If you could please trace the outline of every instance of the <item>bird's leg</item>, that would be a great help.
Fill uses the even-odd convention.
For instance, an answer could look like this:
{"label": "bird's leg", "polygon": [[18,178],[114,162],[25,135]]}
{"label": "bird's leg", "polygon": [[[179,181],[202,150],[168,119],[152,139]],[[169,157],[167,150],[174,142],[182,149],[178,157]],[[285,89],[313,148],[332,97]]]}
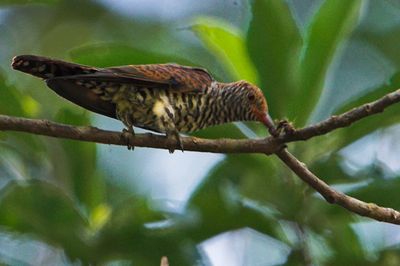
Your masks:
{"label": "bird's leg", "polygon": [[166,111],[166,115],[162,117],[161,116],[161,120],[165,129],[167,138],[171,144],[171,147],[170,147],[168,152],[173,153],[175,149],[175,146],[178,146],[182,151],[183,152],[184,150],[179,133],[174,122],[174,117],[172,112],[168,111]]}
{"label": "bird's leg", "polygon": [[182,152],[184,151],[183,148],[179,134],[177,131],[171,131],[173,132],[168,132],[166,133],[166,137],[170,145],[169,149],[169,153],[174,153],[175,149],[176,146],[180,146],[179,147],[182,151]]}
{"label": "bird's leg", "polygon": [[182,143],[181,138],[178,131],[175,129],[173,132],[173,134],[176,140],[177,146],[179,146],[179,147],[183,153],[184,151],[183,145]]}
{"label": "bird's leg", "polygon": [[125,110],[124,112],[117,113],[117,117],[121,120],[126,127],[126,128],[123,129],[123,137],[126,139],[127,145],[128,150],[134,150],[134,146],[130,144],[130,138],[131,136],[135,136],[135,133],[133,127],[133,122],[131,118],[132,117],[129,112]]}
{"label": "bird's leg", "polygon": [[124,128],[122,133],[123,133],[124,138],[126,139],[127,145],[128,150],[134,150],[134,146],[130,144],[130,138],[131,136],[135,136],[135,133],[133,129],[133,128],[132,124],[131,126],[127,126],[127,128]]}

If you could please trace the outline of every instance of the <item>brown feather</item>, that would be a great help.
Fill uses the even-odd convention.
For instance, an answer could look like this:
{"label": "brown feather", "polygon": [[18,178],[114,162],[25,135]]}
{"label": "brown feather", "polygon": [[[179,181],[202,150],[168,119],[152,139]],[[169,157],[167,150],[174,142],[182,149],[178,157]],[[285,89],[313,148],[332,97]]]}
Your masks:
{"label": "brown feather", "polygon": [[152,65],[134,65],[118,67],[114,67],[101,69],[97,72],[105,75],[109,74],[113,77],[129,78],[129,79],[141,81],[146,81],[150,83],[154,83],[154,88],[159,84],[163,84],[168,85],[168,89],[178,92],[201,92],[211,85],[214,80],[210,74],[204,69],[177,65],[175,64],[154,64]]}

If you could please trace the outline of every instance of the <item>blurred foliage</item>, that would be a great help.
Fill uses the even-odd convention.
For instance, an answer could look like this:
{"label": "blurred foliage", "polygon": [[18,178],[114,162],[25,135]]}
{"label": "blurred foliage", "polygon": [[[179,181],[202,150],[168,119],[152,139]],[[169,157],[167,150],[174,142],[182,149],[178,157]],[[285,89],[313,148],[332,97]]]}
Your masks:
{"label": "blurred foliage", "polygon": [[299,86],[297,96],[297,100],[303,103],[290,113],[291,117],[296,114],[300,124],[304,124],[307,120],[320,96],[324,83],[327,71],[332,61],[333,56],[344,40],[345,40],[355,27],[361,11],[360,9],[362,1],[351,0],[353,1],[338,0],[340,1],[325,1],[322,5],[311,21],[307,30],[302,51],[299,68]]}
{"label": "blurred foliage", "polygon": [[206,46],[215,56],[219,63],[224,65],[225,68],[229,71],[230,75],[233,80],[243,79],[253,83],[257,83],[257,78],[255,73],[255,69],[248,57],[245,44],[244,38],[240,32],[236,29],[212,18],[200,18],[195,21],[194,27],[192,25],[192,30],[196,33]]}
{"label": "blurred foliage", "polygon": [[45,4],[49,4],[58,2],[58,0],[1,0],[0,3],[0,5],[10,5],[27,4]]}
{"label": "blurred foliage", "polygon": [[[203,244],[225,233],[249,227],[274,239],[289,250],[289,255],[282,251],[279,264],[296,265],[398,265],[400,259],[399,244],[385,235],[400,235],[399,228],[391,227],[381,231],[378,223],[373,223],[373,237],[359,229],[367,219],[356,216],[337,206],[329,205],[299,180],[277,158],[258,155],[226,155],[198,180],[196,187],[186,200],[178,203],[182,210],[168,208],[174,199],[161,199],[146,190],[144,183],[138,182],[131,188],[126,180],[139,180],[133,173],[140,173],[144,181],[162,162],[158,153],[137,149],[133,152],[149,158],[132,163],[120,147],[108,150],[91,143],[46,138],[22,133],[0,132],[0,258],[0,263],[13,264],[17,261],[32,265],[45,263],[35,263],[35,246],[21,256],[20,245],[9,247],[6,235],[23,240],[27,237],[42,242],[48,251],[42,254],[62,254],[59,264],[157,265],[163,255],[168,256],[171,265],[212,265],[212,255],[203,250]],[[217,79],[228,82],[244,79],[258,84],[267,97],[271,114],[276,118],[287,118],[299,127],[308,124],[319,109],[329,108],[329,115],[342,112],[378,98],[400,87],[400,57],[398,51],[400,40],[400,6],[393,1],[329,0],[292,1],[266,0],[250,0],[251,11],[246,18],[224,20],[231,9],[248,7],[247,1],[234,1],[224,9],[195,12],[174,21],[149,16],[137,18],[114,7],[111,1],[32,1],[9,1],[0,1],[0,71],[0,114],[37,118],[46,118],[67,124],[103,126],[102,120],[54,95],[43,83],[26,75],[14,72],[9,68],[10,60],[16,54],[40,54],[100,67],[129,64],[165,63],[170,62],[207,68]],[[367,118],[349,127],[306,142],[289,144],[289,148],[319,176],[337,188],[365,201],[400,209],[398,194],[400,186],[398,169],[388,177],[387,168],[400,169],[397,152],[390,149],[383,158],[398,158],[386,161],[370,155],[369,142],[360,150],[350,146],[377,132],[400,132],[387,130],[400,122],[398,105],[389,108],[382,114]],[[342,64],[367,64],[364,57],[353,63],[342,56],[350,45],[355,43],[372,50],[389,66],[384,75],[392,78],[372,82],[372,77],[356,67],[349,70],[338,67]],[[250,256],[259,260],[261,265],[272,265],[261,254],[268,250],[273,254],[279,254],[279,247],[268,244],[249,245],[239,252],[230,240],[227,256]],[[246,136],[246,130],[231,124],[206,129],[194,135],[208,138],[229,137],[239,138]],[[350,88],[341,88],[339,76],[362,76],[365,86],[355,92]],[[112,161],[99,160],[104,152],[130,170],[122,177],[117,174]],[[343,152],[344,147],[359,155],[360,161],[353,165]],[[264,135],[265,129],[258,125],[250,124],[248,130]],[[395,148],[400,146],[387,137],[378,141]],[[172,186],[180,188],[182,180],[175,179]],[[169,170],[173,175],[179,172],[173,165]],[[161,180],[159,190],[169,190]],[[333,100],[338,97],[345,100],[338,103]],[[192,175],[200,169],[192,169]]]}
{"label": "blurred foliage", "polygon": [[68,53],[75,62],[88,65],[94,65],[101,67],[113,66],[118,65],[141,64],[169,63],[173,62],[186,65],[196,65],[188,60],[183,58],[181,59],[176,56],[171,56],[159,54],[152,52],[148,52],[145,50],[122,44],[114,43],[106,43],[102,44],[87,45],[73,49]]}
{"label": "blurred foliage", "polygon": [[257,68],[260,81],[260,86],[268,96],[269,102],[274,104],[269,104],[271,114],[278,117],[287,116],[289,107],[298,108],[297,105],[287,103],[292,101],[293,92],[297,91],[298,87],[296,79],[298,65],[298,61],[302,40],[289,6],[283,1],[270,1],[256,0],[253,4],[253,15],[248,32],[247,41],[248,51]]}

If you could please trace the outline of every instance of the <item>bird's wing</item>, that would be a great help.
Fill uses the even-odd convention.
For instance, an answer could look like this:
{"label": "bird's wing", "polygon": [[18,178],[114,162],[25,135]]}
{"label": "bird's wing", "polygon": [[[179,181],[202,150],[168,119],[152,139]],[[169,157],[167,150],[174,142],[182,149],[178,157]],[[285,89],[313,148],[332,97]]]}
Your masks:
{"label": "bird's wing", "polygon": [[136,89],[144,88],[151,89],[167,89],[174,92],[186,92],[201,93],[214,82],[212,77],[205,69],[182,66],[173,64],[161,64],[159,65],[137,65],[116,67],[97,69],[96,73],[56,77],[57,81],[76,80],[85,81],[108,82],[118,84],[130,84]]}
{"label": "bird's wing", "polygon": [[158,64],[154,65],[136,65],[117,67],[101,69],[98,73],[104,75],[109,75],[110,78],[121,78],[134,84],[136,82],[141,83],[152,88],[167,88],[173,91],[182,92],[201,92],[211,85],[213,78],[205,69],[177,65],[175,64]]}

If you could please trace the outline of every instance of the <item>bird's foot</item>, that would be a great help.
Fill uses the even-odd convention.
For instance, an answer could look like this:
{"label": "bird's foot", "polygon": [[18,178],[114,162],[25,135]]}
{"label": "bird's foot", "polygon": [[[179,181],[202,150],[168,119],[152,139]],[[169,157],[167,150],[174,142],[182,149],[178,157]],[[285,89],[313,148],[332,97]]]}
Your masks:
{"label": "bird's foot", "polygon": [[170,138],[169,140],[169,146],[168,150],[170,154],[173,154],[175,150],[175,144],[173,140],[172,142]]}
{"label": "bird's foot", "polygon": [[171,135],[167,134],[167,139],[169,139],[170,146],[169,149],[169,153],[174,153],[176,147],[178,146],[181,151],[183,152],[184,150],[183,144],[182,144],[180,136],[178,132],[174,132],[173,135]]}
{"label": "bird's foot", "polygon": [[124,128],[122,132],[122,134],[123,136],[126,141],[128,150],[134,150],[134,146],[130,143],[130,138],[135,136],[135,133],[132,127],[127,128],[129,129]]}
{"label": "bird's foot", "polygon": [[285,119],[280,121],[279,122],[277,126],[276,131],[278,132],[278,136],[280,136],[282,133],[286,135],[289,135],[295,132],[296,129],[295,128],[292,123],[291,123]]}

